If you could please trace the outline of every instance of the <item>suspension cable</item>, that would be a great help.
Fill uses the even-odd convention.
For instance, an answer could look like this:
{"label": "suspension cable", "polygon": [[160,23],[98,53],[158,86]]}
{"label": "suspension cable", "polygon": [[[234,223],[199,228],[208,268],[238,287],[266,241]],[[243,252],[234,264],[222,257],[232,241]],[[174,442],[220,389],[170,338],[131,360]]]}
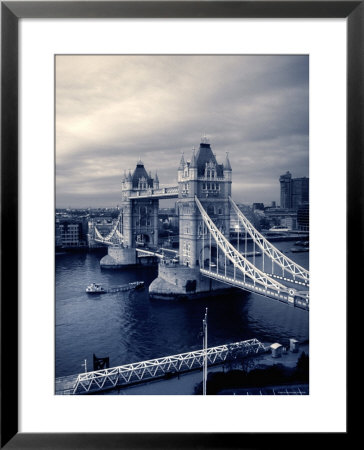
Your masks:
{"label": "suspension cable", "polygon": [[[308,283],[309,281],[309,271],[296,263],[290,259],[270,243],[262,234],[257,231],[240,210],[232,199],[233,198],[229,197],[230,202],[240,221],[241,221],[251,237],[266,255],[272,259],[272,264],[274,262],[291,274],[292,273],[294,280],[296,276],[299,277]],[[272,267],[272,272],[274,271],[274,267]]]}
{"label": "suspension cable", "polygon": [[265,287],[269,287],[275,290],[286,292],[288,288],[276,280],[271,278],[266,274],[257,268],[241,254],[237,250],[218,229],[201,204],[196,195],[195,197],[195,201],[199,209],[205,223],[209,229],[211,234],[212,234],[217,245],[217,275],[219,266],[218,261],[219,249],[221,249],[228,259],[233,262],[243,274],[251,278],[254,282],[254,285],[257,282]]}

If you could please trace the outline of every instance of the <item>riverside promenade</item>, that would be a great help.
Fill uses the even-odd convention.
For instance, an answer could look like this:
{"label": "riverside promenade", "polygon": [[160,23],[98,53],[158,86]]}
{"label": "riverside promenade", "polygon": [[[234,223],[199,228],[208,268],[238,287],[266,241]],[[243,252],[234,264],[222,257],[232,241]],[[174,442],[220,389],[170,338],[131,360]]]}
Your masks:
{"label": "riverside promenade", "polygon": [[[100,395],[194,395],[194,389],[196,385],[202,381],[202,370],[185,373],[170,379],[166,379],[151,381],[141,384],[122,388],[100,393]],[[291,368],[295,367],[302,352],[309,354],[309,344],[301,344],[297,353],[292,353],[289,350],[280,357],[276,358],[272,357],[271,353],[263,353],[249,358],[255,368],[277,364],[281,364]],[[215,366],[208,369],[208,373],[226,371],[232,368],[238,369],[242,367],[239,363],[229,362],[224,365]],[[241,390],[236,389],[234,394],[241,395],[247,394]],[[305,387],[301,386],[301,392],[303,393]],[[260,395],[258,390],[255,395]],[[301,395],[298,390],[296,394]],[[228,394],[234,395],[232,391]],[[266,346],[270,344],[263,344]],[[272,395],[275,395],[272,391]]]}

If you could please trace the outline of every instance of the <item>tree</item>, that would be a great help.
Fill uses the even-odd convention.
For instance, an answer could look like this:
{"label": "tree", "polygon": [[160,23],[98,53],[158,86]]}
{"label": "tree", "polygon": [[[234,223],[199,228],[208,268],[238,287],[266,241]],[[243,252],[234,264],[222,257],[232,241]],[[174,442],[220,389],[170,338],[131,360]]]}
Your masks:
{"label": "tree", "polygon": [[303,351],[297,361],[296,368],[294,376],[298,378],[297,379],[301,381],[307,381],[308,383],[309,375],[309,356]]}

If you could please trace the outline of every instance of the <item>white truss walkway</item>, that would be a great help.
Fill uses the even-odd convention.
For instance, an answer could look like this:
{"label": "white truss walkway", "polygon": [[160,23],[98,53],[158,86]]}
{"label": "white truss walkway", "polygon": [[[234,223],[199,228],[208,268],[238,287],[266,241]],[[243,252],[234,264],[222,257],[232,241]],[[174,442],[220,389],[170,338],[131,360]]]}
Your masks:
{"label": "white truss walkway", "polygon": [[[229,199],[233,209],[246,230],[254,241],[268,257],[272,259],[272,261],[282,268],[284,274],[286,272],[290,273],[293,277],[293,282],[298,277],[303,280],[305,284],[309,285],[309,271],[297,264],[286,256],[275,247],[262,235],[254,227],[247,219],[234,202],[230,196]],[[276,275],[270,274],[273,278]]]}
{"label": "white truss walkway", "polygon": [[[167,374],[174,374],[200,368],[202,367],[205,354],[205,350],[199,350],[191,352],[184,353],[146,361],[90,372],[78,374],[73,390],[68,392],[72,394],[86,394],[113,388],[120,386],[146,381],[155,378],[162,377]],[[241,357],[260,353],[265,351],[264,345],[256,339],[249,340],[208,348],[206,351],[207,361],[209,365],[218,364],[232,358]]]}

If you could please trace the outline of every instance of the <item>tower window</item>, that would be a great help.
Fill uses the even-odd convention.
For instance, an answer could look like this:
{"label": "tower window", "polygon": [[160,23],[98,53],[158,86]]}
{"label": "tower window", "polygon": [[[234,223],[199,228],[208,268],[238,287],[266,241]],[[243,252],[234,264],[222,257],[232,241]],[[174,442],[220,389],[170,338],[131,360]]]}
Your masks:
{"label": "tower window", "polygon": [[215,207],[213,205],[209,205],[207,209],[207,213],[210,215],[214,215],[215,213]]}

